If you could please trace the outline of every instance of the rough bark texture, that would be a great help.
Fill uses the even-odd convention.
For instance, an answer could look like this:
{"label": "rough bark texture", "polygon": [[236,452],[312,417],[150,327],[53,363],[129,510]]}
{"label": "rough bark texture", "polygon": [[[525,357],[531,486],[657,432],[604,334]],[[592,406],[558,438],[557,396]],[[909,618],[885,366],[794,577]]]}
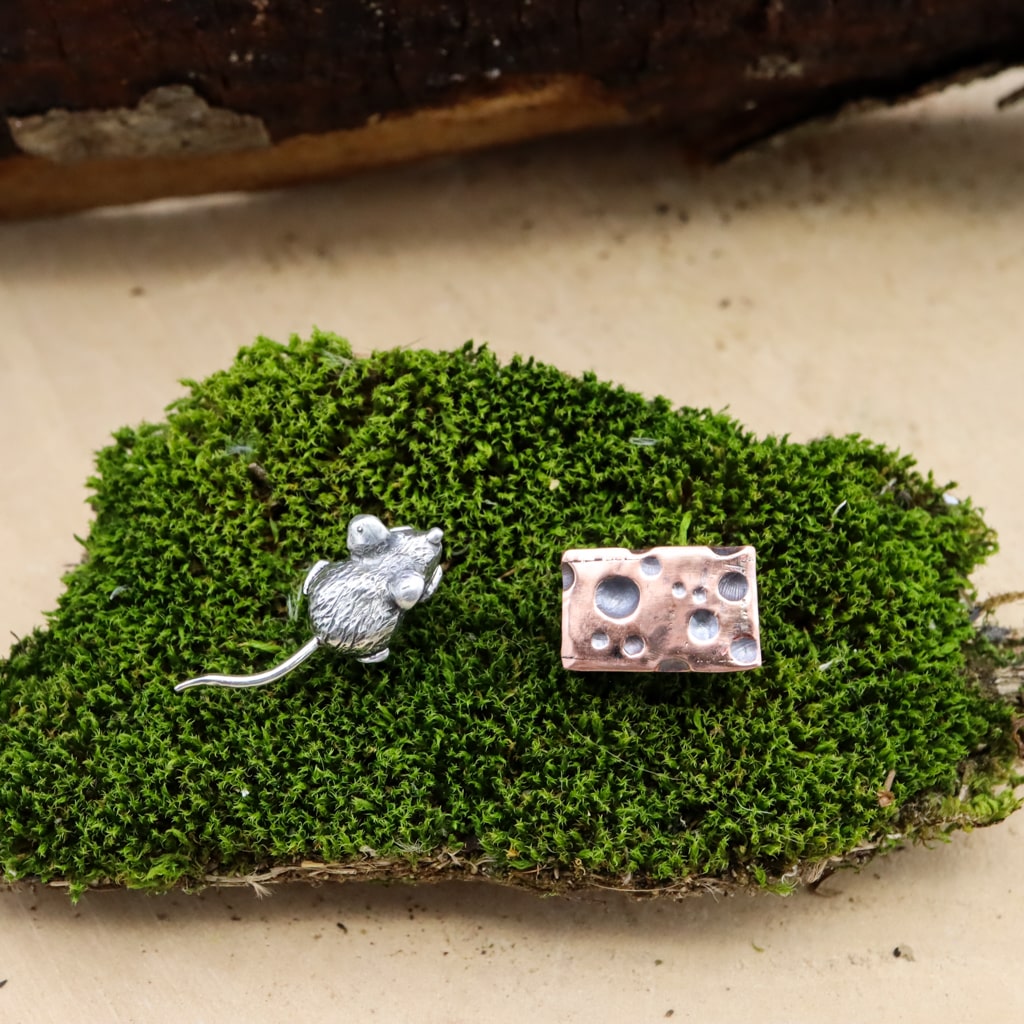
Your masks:
{"label": "rough bark texture", "polygon": [[[896,98],[969,70],[999,68],[1024,61],[1024,5],[1017,0],[475,0],[175,0],[9,0],[0,7],[0,215],[236,185],[247,187],[320,176],[353,167],[553,132],[636,121],[675,125],[683,144],[699,154],[721,155],[802,120],[838,110],[852,100]],[[290,151],[280,160],[275,150],[300,136],[320,137],[324,144]]]}

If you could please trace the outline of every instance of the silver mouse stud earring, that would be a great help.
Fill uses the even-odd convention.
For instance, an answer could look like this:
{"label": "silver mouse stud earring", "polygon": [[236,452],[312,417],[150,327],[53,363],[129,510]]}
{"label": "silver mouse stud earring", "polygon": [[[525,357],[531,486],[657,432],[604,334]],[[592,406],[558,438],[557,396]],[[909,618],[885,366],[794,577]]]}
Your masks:
{"label": "silver mouse stud earring", "polygon": [[308,658],[323,644],[357,656],[361,662],[378,663],[389,657],[389,641],[408,609],[432,596],[441,581],[442,530],[436,527],[422,532],[406,526],[388,529],[380,519],[371,515],[357,515],[349,522],[347,538],[350,558],[341,562],[318,561],[308,572],[301,589],[308,599],[308,612],[313,638],[289,658],[265,672],[247,676],[203,675],[175,685],[176,693],[200,685],[239,688],[261,686],[281,678]]}

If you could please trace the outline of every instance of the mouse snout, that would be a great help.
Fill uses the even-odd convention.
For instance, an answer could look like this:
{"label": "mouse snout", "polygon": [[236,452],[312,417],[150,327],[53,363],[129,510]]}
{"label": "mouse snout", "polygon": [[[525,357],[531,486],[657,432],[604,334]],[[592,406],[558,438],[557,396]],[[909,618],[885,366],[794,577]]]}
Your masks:
{"label": "mouse snout", "polygon": [[439,547],[444,534],[440,528],[435,527],[429,530],[426,535],[426,539],[431,543]]}

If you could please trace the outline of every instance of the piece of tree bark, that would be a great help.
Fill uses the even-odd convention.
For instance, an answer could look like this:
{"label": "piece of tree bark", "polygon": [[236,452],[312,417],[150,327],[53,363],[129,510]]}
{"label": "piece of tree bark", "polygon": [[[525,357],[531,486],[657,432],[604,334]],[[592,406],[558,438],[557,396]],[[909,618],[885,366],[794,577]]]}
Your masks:
{"label": "piece of tree bark", "polygon": [[440,152],[450,152],[560,132],[640,122],[674,126],[682,145],[698,155],[720,156],[792,125],[864,99],[892,100],[942,81],[1024,62],[1024,3],[1013,0],[510,0],[8,0],[0,6],[0,216],[30,215],[160,196],[279,185]]}

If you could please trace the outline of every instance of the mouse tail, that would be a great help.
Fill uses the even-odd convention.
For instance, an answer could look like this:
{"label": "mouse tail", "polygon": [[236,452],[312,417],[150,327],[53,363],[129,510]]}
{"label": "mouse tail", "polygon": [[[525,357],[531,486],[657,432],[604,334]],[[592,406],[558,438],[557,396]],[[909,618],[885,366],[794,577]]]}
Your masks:
{"label": "mouse tail", "polygon": [[176,685],[173,690],[179,693],[193,687],[205,685],[232,688],[244,688],[261,686],[282,678],[309,658],[320,645],[320,640],[314,637],[285,661],[261,673],[243,676],[211,674],[189,679]]}

